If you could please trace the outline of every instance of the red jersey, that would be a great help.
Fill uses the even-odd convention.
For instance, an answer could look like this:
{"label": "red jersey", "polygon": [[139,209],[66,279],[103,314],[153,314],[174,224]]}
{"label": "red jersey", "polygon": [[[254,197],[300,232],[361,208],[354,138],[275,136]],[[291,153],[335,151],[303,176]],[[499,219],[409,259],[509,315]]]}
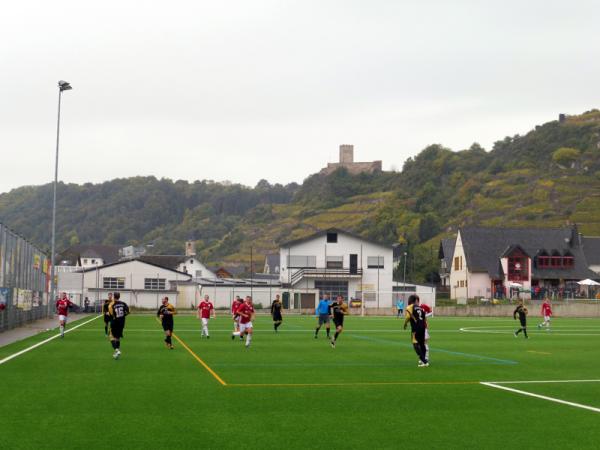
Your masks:
{"label": "red jersey", "polygon": [[209,320],[211,312],[214,308],[212,303],[210,302],[203,301],[199,304],[198,309],[201,314],[201,318],[205,318]]}
{"label": "red jersey", "polygon": [[254,309],[252,305],[249,304],[244,302],[238,308],[236,312],[240,315],[240,322],[241,324],[245,324],[250,322],[254,313]]}
{"label": "red jersey", "polygon": [[428,324],[426,319],[428,315],[432,314],[432,310],[431,307],[426,304],[419,304],[420,308],[425,312],[425,327],[428,328]]}
{"label": "red jersey", "polygon": [[551,316],[552,314],[552,312],[550,304],[546,302],[545,301],[542,305],[542,307],[541,311],[543,316]]}
{"label": "red jersey", "polygon": [[243,302],[235,300],[234,300],[231,307],[231,312],[233,315],[237,315],[237,311],[239,307],[243,304]]}
{"label": "red jersey", "polygon": [[69,307],[74,305],[71,301],[65,298],[56,301],[56,307],[58,315],[68,316],[68,309]]}

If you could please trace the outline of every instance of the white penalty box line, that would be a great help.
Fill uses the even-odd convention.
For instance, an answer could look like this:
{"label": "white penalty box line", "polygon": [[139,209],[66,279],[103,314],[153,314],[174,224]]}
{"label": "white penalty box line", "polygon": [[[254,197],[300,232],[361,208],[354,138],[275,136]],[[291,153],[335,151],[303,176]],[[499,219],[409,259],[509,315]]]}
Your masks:
{"label": "white penalty box line", "polygon": [[600,382],[600,379],[583,379],[581,380],[534,380],[512,381],[479,382],[480,384],[497,389],[544,400],[569,406],[600,413],[600,408],[593,407],[591,406],[547,396],[538,394],[531,392],[513,388],[506,386],[512,384],[548,384],[552,383],[556,384],[563,383],[593,383]]}
{"label": "white penalty box line", "polygon": [[[6,357],[0,360],[0,365],[1,365],[23,354],[28,352],[49,342],[61,336],[60,334],[56,334],[44,340],[22,350]],[[91,319],[77,325],[69,328],[65,330],[65,334],[70,332],[99,318],[102,315],[98,315]]]}

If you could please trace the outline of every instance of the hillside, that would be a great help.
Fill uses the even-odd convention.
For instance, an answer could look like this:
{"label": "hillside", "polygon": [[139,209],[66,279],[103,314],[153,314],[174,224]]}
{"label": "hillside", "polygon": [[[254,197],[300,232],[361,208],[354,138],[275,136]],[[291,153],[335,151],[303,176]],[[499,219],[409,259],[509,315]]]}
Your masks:
{"label": "hillside", "polygon": [[[263,180],[253,188],[205,181],[188,182],[146,177],[118,179],[95,185],[60,184],[58,194],[57,246],[59,250],[76,243],[133,244],[153,243],[156,253],[181,253],[185,239],[195,239],[202,256],[208,263],[249,263],[251,246],[257,260],[277,248],[280,243],[332,226],[348,229],[377,240],[405,243],[409,250],[409,278],[426,279],[437,266],[436,254],[439,238],[452,233],[462,224],[477,224],[495,226],[558,226],[570,221],[578,224],[582,233],[600,236],[600,111],[593,111],[544,124],[522,136],[507,137],[497,142],[489,153],[475,143],[468,149],[456,152],[439,145],[431,145],[406,162],[401,172],[352,175],[341,169],[328,176],[317,174],[309,176],[303,184],[271,185]],[[43,248],[49,248],[52,186],[22,187],[0,196],[0,220]]]}

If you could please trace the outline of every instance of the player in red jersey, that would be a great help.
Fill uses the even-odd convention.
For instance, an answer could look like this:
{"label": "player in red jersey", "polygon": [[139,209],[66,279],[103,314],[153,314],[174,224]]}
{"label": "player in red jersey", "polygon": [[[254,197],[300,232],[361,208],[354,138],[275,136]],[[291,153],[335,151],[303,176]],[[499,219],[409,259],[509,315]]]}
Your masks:
{"label": "player in red jersey", "polygon": [[425,312],[425,341],[426,356],[426,360],[429,361],[429,347],[428,343],[430,338],[427,318],[433,316],[433,312],[431,307],[426,304],[422,303],[418,306]]}
{"label": "player in red jersey", "polygon": [[545,297],[541,307],[541,314],[543,318],[544,319],[542,323],[538,324],[538,328],[542,328],[540,327],[545,326],[547,331],[550,331],[550,322],[552,315],[552,311],[550,301],[547,296]]}
{"label": "player in red jersey", "polygon": [[58,315],[60,332],[61,338],[64,338],[65,329],[67,321],[69,307],[76,306],[69,299],[66,292],[62,292],[60,298],[56,302],[56,310]]}
{"label": "player in red jersey", "polygon": [[239,323],[239,332],[234,332],[234,336],[238,334],[243,338],[244,334],[246,337],[246,348],[249,348],[252,338],[252,327],[253,329],[252,321],[255,315],[255,311],[252,302],[252,298],[249,296],[247,296],[244,302],[237,308],[236,313],[240,316]]}
{"label": "player in red jersey", "polygon": [[204,299],[198,306],[198,317],[201,321],[202,325],[201,339],[204,335],[208,340],[209,336],[208,324],[210,317],[215,318],[216,316],[213,303],[210,300],[208,295],[204,295]]}
{"label": "player in red jersey", "polygon": [[240,340],[243,340],[243,336],[240,335],[239,331],[239,323],[240,317],[237,313],[237,309],[243,304],[243,300],[237,295],[232,303],[231,312],[234,324],[234,331],[231,337],[233,341],[236,335],[240,336]]}

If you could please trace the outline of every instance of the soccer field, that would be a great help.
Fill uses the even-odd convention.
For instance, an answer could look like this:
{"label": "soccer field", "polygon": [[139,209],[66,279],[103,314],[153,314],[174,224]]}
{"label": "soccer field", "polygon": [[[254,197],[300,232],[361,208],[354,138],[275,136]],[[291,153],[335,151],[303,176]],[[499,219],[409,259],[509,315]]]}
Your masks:
{"label": "soccer field", "polygon": [[80,448],[143,449],[158,448],[373,448],[598,448],[600,428],[600,319],[555,319],[551,333],[535,328],[536,320],[530,320],[530,339],[512,337],[518,323],[511,319],[431,318],[430,367],[420,369],[407,332],[401,329],[402,321],[391,317],[349,317],[335,349],[330,348],[322,328],[318,339],[313,339],[314,317],[287,316],[278,334],[274,333],[269,316],[259,316],[255,322],[255,333],[251,348],[230,339],[232,321],[224,316],[210,322],[211,339],[201,339],[198,319],[184,315],[175,317],[175,351],[164,347],[162,329],[152,315],[131,315],[127,320],[121,360],[112,360],[112,348],[104,336],[102,319],[70,324],[71,332],[6,361],[8,357],[56,334],[55,330],[0,348],[0,449]]}

